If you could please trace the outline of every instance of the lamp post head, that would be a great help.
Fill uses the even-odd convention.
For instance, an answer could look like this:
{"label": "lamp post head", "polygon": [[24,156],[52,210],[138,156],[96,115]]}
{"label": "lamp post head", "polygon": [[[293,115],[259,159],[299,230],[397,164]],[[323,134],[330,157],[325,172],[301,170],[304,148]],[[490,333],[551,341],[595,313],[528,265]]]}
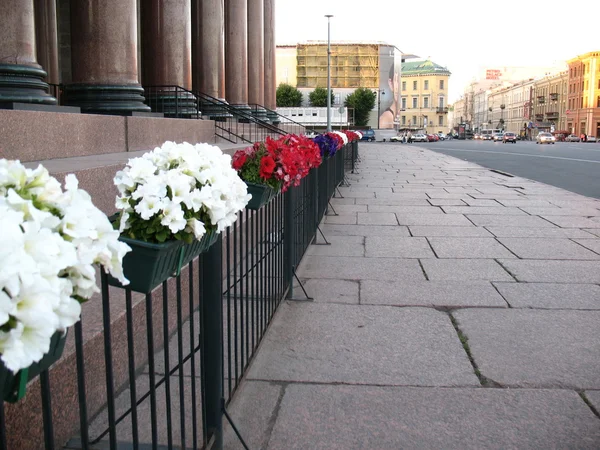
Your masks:
{"label": "lamp post head", "polygon": [[332,15],[326,15],[324,17],[330,18],[335,16]]}

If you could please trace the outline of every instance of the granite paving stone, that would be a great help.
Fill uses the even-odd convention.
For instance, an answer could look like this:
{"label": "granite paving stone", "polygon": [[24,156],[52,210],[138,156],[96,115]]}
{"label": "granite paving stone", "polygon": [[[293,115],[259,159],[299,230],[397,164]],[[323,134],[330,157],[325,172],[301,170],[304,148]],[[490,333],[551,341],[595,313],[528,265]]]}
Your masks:
{"label": "granite paving stone", "polygon": [[357,200],[356,198],[344,197],[334,197],[330,199],[330,203],[335,206],[336,205],[355,205]]}
{"label": "granite paving stone", "polygon": [[267,450],[314,449],[319,450],[408,449],[436,449],[495,450],[516,449],[529,450],[569,448],[592,450],[600,447],[600,429],[597,418],[574,391],[557,390],[448,388],[304,385],[294,384],[287,386],[271,435]]}
{"label": "granite paving stone", "polygon": [[369,225],[394,225],[398,224],[396,216],[394,213],[384,212],[372,212],[362,213],[358,213],[358,224]]}
{"label": "granite paving stone", "polygon": [[[318,279],[303,279],[302,282],[305,289],[314,302],[333,303],[338,303],[359,304],[359,281],[355,280]],[[294,282],[294,293],[301,297],[303,295],[297,282]]]}
{"label": "granite paving stone", "polygon": [[490,199],[464,199],[464,200],[467,204],[468,205],[472,207],[500,207],[505,206],[498,202],[498,201]]}
{"label": "granite paving stone", "polygon": [[476,306],[485,307],[508,307],[507,303],[489,282],[463,281],[414,281],[390,282],[366,280],[361,282],[360,287],[361,304],[371,304],[401,306],[425,306],[472,307]]}
{"label": "granite paving stone", "polygon": [[571,283],[600,283],[600,261],[563,261],[503,259],[498,261],[512,274],[516,277],[518,281],[529,282],[548,282]]}
{"label": "granite paving stone", "polygon": [[442,209],[448,214],[454,214],[477,215],[481,214],[490,215],[527,215],[520,208],[506,207],[499,205],[495,207],[466,206],[443,206]]}
{"label": "granite paving stone", "polygon": [[408,228],[413,236],[417,236],[434,237],[438,236],[447,237],[493,237],[492,233],[481,227],[469,226],[420,226],[410,225]]}
{"label": "granite paving stone", "polygon": [[529,214],[533,215],[544,216],[596,216],[600,214],[600,210],[593,208],[561,208],[556,206],[538,207],[531,207],[525,206],[520,208]]}
{"label": "granite paving stone", "polygon": [[367,205],[363,205],[349,204],[346,205],[342,204],[332,204],[329,209],[332,213],[334,209],[336,213],[341,215],[352,214],[358,212],[367,212],[368,208]]}
{"label": "granite paving stone", "polygon": [[446,214],[424,213],[396,213],[399,225],[425,225],[448,226],[472,226],[473,224],[464,216],[457,214]]}
{"label": "granite paving stone", "polygon": [[[365,238],[362,236],[331,236],[326,240],[331,244],[329,245],[310,244],[305,255],[345,256],[364,256],[365,250],[364,242]],[[321,236],[317,236],[317,242],[324,243],[324,241]]]}
{"label": "granite paving stone", "polygon": [[479,226],[510,227],[533,227],[537,228],[546,227],[555,227],[557,226],[537,216],[519,215],[501,215],[470,214],[466,216],[476,225]]}
{"label": "granite paving stone", "polygon": [[600,382],[598,332],[600,328],[600,311],[505,309],[466,309],[454,312],[459,327],[467,337],[472,356],[482,375],[504,386],[585,389],[600,389]]}
{"label": "granite paving stone", "polygon": [[352,214],[344,214],[334,215],[330,214],[325,216],[325,224],[347,224],[352,225],[357,223],[357,213]]}
{"label": "granite paving stone", "polygon": [[508,250],[493,238],[485,238],[469,237],[465,238],[453,237],[430,237],[428,239],[438,258],[510,258],[515,256]]}
{"label": "granite paving stone", "polygon": [[344,236],[349,236],[353,235],[358,236],[365,236],[369,235],[376,236],[410,236],[407,226],[391,225],[384,225],[380,226],[368,225],[329,224],[321,224],[321,230],[326,237],[337,235]]}
{"label": "granite paving stone", "polygon": [[549,283],[506,283],[496,282],[494,284],[498,290],[510,305],[514,308],[574,309],[600,309],[600,286],[593,284],[571,284]]}
{"label": "granite paving stone", "polygon": [[421,264],[429,280],[454,280],[465,281],[472,280],[495,281],[514,281],[514,278],[507,272],[494,260],[476,259],[422,259]]}
{"label": "granite paving stone", "polygon": [[421,237],[395,237],[394,239],[384,236],[367,236],[365,243],[365,257],[416,258],[434,258],[435,256],[430,247],[426,239]]}
{"label": "granite paving stone", "polygon": [[[599,255],[568,239],[555,239],[549,240],[546,238],[498,238],[499,241],[507,247],[514,253],[521,258],[528,259],[567,260],[593,260],[600,259]],[[597,240],[589,240],[593,243]]]}
{"label": "granite paving stone", "polygon": [[588,399],[597,411],[600,411],[600,390],[588,390],[584,392],[586,393],[585,394]]}
{"label": "granite paving stone", "polygon": [[600,253],[600,239],[575,239],[574,241],[586,248],[591,250],[596,253]]}
{"label": "granite paving stone", "polygon": [[405,198],[395,197],[393,198],[389,198],[383,199],[379,198],[373,199],[356,199],[357,204],[378,205],[419,205],[428,206],[429,204],[427,198]]}
{"label": "granite paving stone", "polygon": [[436,206],[405,205],[400,206],[396,205],[368,205],[368,213],[375,212],[389,212],[402,214],[407,213],[417,213],[440,214],[444,214],[441,208]]}
{"label": "granite paving stone", "polygon": [[468,200],[462,199],[433,199],[433,198],[428,200],[431,205],[436,206],[465,206]]}
{"label": "granite paving stone", "polygon": [[374,261],[372,258],[352,257],[310,256],[305,256],[302,261],[298,273],[305,278],[321,278],[355,280],[384,280],[425,279],[418,260],[414,259],[384,258],[378,258]]}
{"label": "granite paving stone", "polygon": [[[580,231],[588,232],[586,233],[592,234],[596,237],[600,237],[600,228],[587,228],[583,230]],[[589,235],[587,236],[576,236],[582,238],[589,237]]]}
{"label": "granite paving stone", "polygon": [[541,227],[537,228],[531,227],[515,227],[493,226],[486,226],[487,230],[497,237],[504,238],[595,238],[595,236],[583,230],[571,228]]}
{"label": "granite paving stone", "polygon": [[[268,382],[254,381],[245,381],[240,385],[238,393],[229,405],[227,409],[234,423],[240,432],[246,443],[251,449],[260,449],[265,448],[269,438],[269,424],[278,404],[279,398],[284,388],[280,385]],[[225,419],[223,431],[223,449],[228,450],[237,450],[242,448],[239,439],[229,424]]]}
{"label": "granite paving stone", "polygon": [[548,215],[544,215],[543,218],[552,223],[562,228],[592,228],[598,225],[598,223],[591,219],[586,217],[566,216]]}
{"label": "granite paving stone", "polygon": [[434,199],[453,199],[474,198],[469,195],[470,194],[464,193],[448,193],[438,192],[430,190],[429,190],[427,191],[426,191],[429,198]]}
{"label": "granite paving stone", "polygon": [[284,303],[278,313],[278,320],[274,321],[266,334],[248,374],[248,379],[315,382],[341,382],[346,383],[427,386],[478,386],[479,382],[459,340],[447,314],[427,308],[398,308],[383,306],[362,307],[357,305],[303,303]]}
{"label": "granite paving stone", "polygon": [[381,193],[383,192],[376,193],[376,199],[394,199],[398,198],[403,199],[427,199],[427,196],[425,192],[405,191],[407,192],[397,192]]}

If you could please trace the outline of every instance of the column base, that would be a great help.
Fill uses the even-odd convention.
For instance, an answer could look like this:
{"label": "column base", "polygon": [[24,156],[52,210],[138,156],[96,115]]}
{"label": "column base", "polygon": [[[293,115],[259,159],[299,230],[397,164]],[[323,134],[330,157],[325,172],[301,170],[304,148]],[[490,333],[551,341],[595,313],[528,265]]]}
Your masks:
{"label": "column base", "polygon": [[71,106],[79,106],[83,113],[98,114],[106,114],[119,115],[128,114],[134,111],[141,112],[150,112],[151,108],[144,103],[144,91],[142,87],[138,85],[103,85],[81,84],[74,84],[65,86],[64,91],[64,104]]}
{"label": "column base", "polygon": [[[233,105],[229,105],[237,112],[238,111],[241,113],[245,116],[252,116],[252,110],[249,105],[245,104],[231,104]],[[248,123],[250,122],[249,118],[241,116],[236,115],[234,111],[234,115],[240,123]]]}
{"label": "column base", "polygon": [[181,89],[166,87],[168,88],[145,88],[145,92],[146,102],[150,107],[153,112],[163,113],[165,117],[178,118],[194,118],[199,116],[199,103],[197,98],[190,92]]}
{"label": "column base", "polygon": [[234,116],[231,114],[223,103],[228,103],[224,100],[220,100],[220,102],[205,99],[201,99],[200,104],[201,114],[204,116],[208,116],[209,119],[219,122],[224,122],[228,119]]}
{"label": "column base", "polygon": [[263,121],[268,121],[268,117],[266,109],[260,106],[261,105],[257,105],[253,107],[252,111],[252,115],[257,119]]}
{"label": "column base", "polygon": [[49,85],[43,80],[47,74],[42,68],[25,65],[11,64],[0,64],[0,103],[25,103],[51,105],[56,105],[58,100],[49,94]]}
{"label": "column base", "polygon": [[267,110],[267,116],[269,120],[272,124],[277,125],[280,123],[280,117],[275,112],[271,110]]}

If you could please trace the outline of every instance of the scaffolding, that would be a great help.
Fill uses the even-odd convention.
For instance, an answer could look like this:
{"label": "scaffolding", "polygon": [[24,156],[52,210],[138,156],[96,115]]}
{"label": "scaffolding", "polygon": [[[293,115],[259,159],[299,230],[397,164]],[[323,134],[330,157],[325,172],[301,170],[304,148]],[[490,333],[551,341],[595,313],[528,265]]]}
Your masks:
{"label": "scaffolding", "polygon": [[[375,89],[379,88],[379,44],[331,44],[331,88],[356,88],[361,87]],[[321,44],[298,44],[297,49],[297,86],[306,88],[327,87],[327,43]]]}

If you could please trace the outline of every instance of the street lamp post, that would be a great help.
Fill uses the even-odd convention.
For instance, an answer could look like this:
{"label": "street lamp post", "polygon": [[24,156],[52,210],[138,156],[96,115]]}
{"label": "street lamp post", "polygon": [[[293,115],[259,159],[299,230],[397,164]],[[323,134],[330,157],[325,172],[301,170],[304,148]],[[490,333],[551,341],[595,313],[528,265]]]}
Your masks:
{"label": "street lamp post", "polygon": [[330,132],[332,131],[331,124],[331,86],[330,63],[330,57],[331,53],[330,46],[330,20],[333,15],[326,15],[328,22],[328,29],[327,52],[327,131]]}

